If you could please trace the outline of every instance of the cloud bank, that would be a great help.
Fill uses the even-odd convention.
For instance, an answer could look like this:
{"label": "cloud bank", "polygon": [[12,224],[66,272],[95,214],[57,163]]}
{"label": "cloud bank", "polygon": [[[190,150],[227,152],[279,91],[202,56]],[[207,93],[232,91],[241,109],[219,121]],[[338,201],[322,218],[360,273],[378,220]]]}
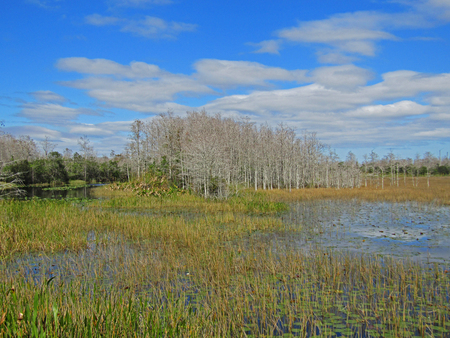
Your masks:
{"label": "cloud bank", "polygon": [[[275,125],[281,121],[293,127],[299,132],[303,130],[316,131],[323,141],[336,147],[358,144],[358,146],[380,144],[387,146],[449,137],[442,125],[450,120],[450,74],[427,74],[411,71],[401,70],[382,74],[379,81],[373,84],[374,74],[367,69],[350,64],[335,66],[320,67],[310,70],[290,70],[254,62],[205,59],[194,62],[192,74],[176,74],[163,70],[157,65],[134,61],[126,65],[105,59],[93,59],[75,57],[59,59],[55,66],[62,71],[78,73],[82,77],[76,80],[61,82],[62,85],[84,91],[100,105],[113,109],[118,108],[144,113],[143,118],[171,110],[178,115],[188,111],[205,109],[209,113],[235,117],[248,116],[253,121]],[[43,90],[30,93],[37,101],[23,104],[20,116],[36,123],[59,125],[66,123],[66,132],[71,134],[94,135],[98,137],[115,137],[116,142],[127,132],[131,121],[107,122],[88,124],[80,122],[79,115],[99,114],[94,110],[64,106],[65,98],[53,92]],[[206,104],[197,106],[184,103],[190,97],[208,97]],[[227,95],[222,89],[241,87],[241,94]]]}

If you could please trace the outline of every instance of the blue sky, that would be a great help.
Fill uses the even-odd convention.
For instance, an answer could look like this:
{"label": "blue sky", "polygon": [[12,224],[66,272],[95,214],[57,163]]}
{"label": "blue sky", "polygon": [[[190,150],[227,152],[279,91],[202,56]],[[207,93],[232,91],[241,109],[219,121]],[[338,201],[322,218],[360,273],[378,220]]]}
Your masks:
{"label": "blue sky", "polygon": [[286,124],[300,133],[305,130],[317,133],[318,138],[335,149],[343,159],[350,149],[359,156],[374,150],[382,156],[390,151],[407,158],[429,151],[437,155],[450,152],[450,0],[332,1],[258,1],[128,0],[79,1],[57,0],[19,0],[3,3],[0,13],[0,120],[4,121],[4,130],[14,135],[28,135],[38,142],[48,136],[61,152],[66,147],[76,151],[79,137],[87,134],[99,155],[122,151],[127,142],[130,123],[136,119],[144,120],[169,110],[180,116],[189,111],[205,109],[208,113],[237,118],[246,116],[256,123]]}

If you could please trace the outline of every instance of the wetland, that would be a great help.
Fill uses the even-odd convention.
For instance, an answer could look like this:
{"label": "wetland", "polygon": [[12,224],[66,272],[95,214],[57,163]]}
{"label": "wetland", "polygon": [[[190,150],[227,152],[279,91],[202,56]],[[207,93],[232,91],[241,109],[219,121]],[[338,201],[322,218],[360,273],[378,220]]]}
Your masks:
{"label": "wetland", "polygon": [[450,263],[450,212],[447,179],[439,181],[434,190],[423,185],[417,189],[392,187],[383,191],[375,187],[352,189],[301,189],[297,191],[244,191],[225,200],[214,200],[188,194],[159,197],[137,196],[100,187],[91,191],[93,198],[0,200],[0,297],[0,336],[96,337],[107,336],[172,337],[266,337],[270,336],[331,337],[450,337]]}

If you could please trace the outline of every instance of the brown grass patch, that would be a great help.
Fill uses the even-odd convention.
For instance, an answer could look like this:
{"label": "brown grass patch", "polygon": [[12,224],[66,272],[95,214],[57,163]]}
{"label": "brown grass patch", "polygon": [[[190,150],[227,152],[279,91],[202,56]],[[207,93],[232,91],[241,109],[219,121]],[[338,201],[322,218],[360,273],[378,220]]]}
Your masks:
{"label": "brown grass patch", "polygon": [[450,205],[450,177],[430,177],[430,187],[427,186],[427,177],[422,177],[418,179],[418,184],[413,186],[411,178],[407,178],[406,180],[400,179],[399,184],[390,185],[390,180],[385,178],[384,183],[384,189],[382,189],[380,181],[373,180],[368,182],[367,187],[342,189],[328,188],[294,189],[290,192],[284,189],[278,190],[279,189],[261,191],[271,200],[276,201],[289,202],[303,200],[326,199],[361,199],[369,201],[380,201],[399,202],[414,201],[428,203],[434,203],[442,205]]}

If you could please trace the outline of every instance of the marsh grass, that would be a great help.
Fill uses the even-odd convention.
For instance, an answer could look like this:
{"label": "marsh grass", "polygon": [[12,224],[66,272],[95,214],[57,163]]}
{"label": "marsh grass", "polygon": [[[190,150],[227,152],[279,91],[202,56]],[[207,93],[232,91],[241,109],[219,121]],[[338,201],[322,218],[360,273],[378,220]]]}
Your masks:
{"label": "marsh grass", "polygon": [[[301,225],[291,226],[282,221],[280,212],[287,209],[283,202],[294,198],[294,193],[275,191],[256,193],[247,192],[224,201],[213,201],[186,194],[169,198],[139,197],[124,194],[108,199],[87,202],[56,200],[0,201],[0,300],[0,336],[63,337],[266,337],[270,336],[329,337],[450,337],[449,273],[436,265],[421,265],[408,261],[370,255],[333,252],[314,247],[302,248],[276,239],[278,235],[289,236],[303,231]],[[319,198],[307,190],[296,193],[298,198]]]}
{"label": "marsh grass", "polygon": [[87,182],[83,180],[70,180],[69,183],[70,186],[83,186],[87,185]]}
{"label": "marsh grass", "polygon": [[148,199],[137,196],[131,192],[120,190],[112,191],[106,187],[93,190],[92,193],[95,197],[101,199],[91,206],[114,209],[118,208],[154,210],[159,210],[168,212],[177,210],[199,212],[206,214],[221,212],[250,213],[257,213],[272,214],[283,211],[288,209],[287,205],[282,202],[274,201],[270,201],[263,192],[255,193],[249,190],[244,190],[237,196],[231,197],[225,200],[219,199],[206,199],[198,195],[183,193],[162,198],[157,197]]}
{"label": "marsh grass", "polygon": [[368,187],[340,189],[328,188],[294,189],[290,192],[287,190],[270,190],[260,191],[263,195],[267,196],[268,200],[273,201],[289,202],[303,200],[330,199],[337,199],[341,200],[358,199],[369,201],[401,202],[414,201],[426,203],[434,203],[442,205],[450,205],[450,177],[430,177],[430,187],[427,186],[427,177],[414,178],[417,186],[412,183],[411,178],[407,178],[404,182],[401,178],[398,184],[390,184],[390,180],[385,178],[384,190],[376,181],[368,181]]}
{"label": "marsh grass", "polygon": [[87,185],[73,185],[54,187],[43,188],[44,191],[49,190],[59,191],[74,190],[82,188],[88,188],[91,186],[86,184]]}

